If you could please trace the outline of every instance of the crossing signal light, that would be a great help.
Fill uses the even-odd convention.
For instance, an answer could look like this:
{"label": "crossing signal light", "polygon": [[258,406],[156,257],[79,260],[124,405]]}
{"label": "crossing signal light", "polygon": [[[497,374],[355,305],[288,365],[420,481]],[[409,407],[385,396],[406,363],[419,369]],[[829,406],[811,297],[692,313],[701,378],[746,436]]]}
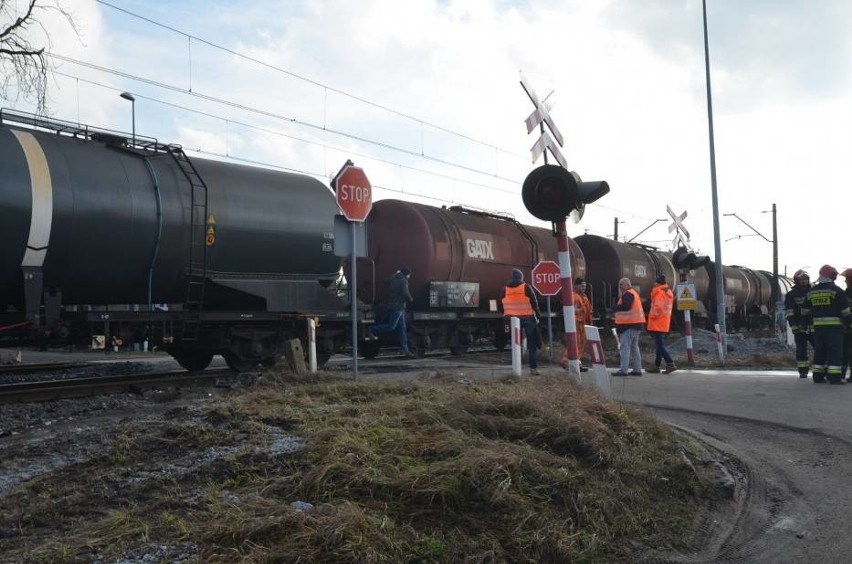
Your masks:
{"label": "crossing signal light", "polygon": [[681,246],[674,251],[672,258],[673,265],[679,270],[694,270],[704,266],[711,262],[710,256],[698,255],[685,247]]}
{"label": "crossing signal light", "polygon": [[531,171],[524,181],[522,189],[522,197],[524,205],[532,215],[542,220],[554,222],[563,220],[574,210],[581,211],[587,203],[591,203],[606,195],[610,190],[608,183],[603,181],[582,182],[577,175],[560,166],[554,165],[543,165]]}

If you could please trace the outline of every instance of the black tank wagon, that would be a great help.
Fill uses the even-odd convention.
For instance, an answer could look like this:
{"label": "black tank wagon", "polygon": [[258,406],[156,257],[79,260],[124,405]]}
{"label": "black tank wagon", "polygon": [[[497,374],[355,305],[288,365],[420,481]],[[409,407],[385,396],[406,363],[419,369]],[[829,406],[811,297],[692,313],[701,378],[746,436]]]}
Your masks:
{"label": "black tank wagon", "polygon": [[[312,177],[210,160],[189,159],[180,147],[137,136],[134,141],[114,133],[3,111],[0,127],[0,192],[0,222],[4,227],[4,245],[0,246],[0,299],[8,326],[16,313],[49,332],[85,318],[94,332],[138,331],[139,323],[148,323],[151,341],[160,342],[187,369],[205,368],[214,354],[222,354],[234,368],[274,362],[284,339],[305,335],[305,316],[340,315],[345,308],[327,286],[339,276],[340,260],[333,254],[333,219],[338,209],[330,189]],[[334,342],[321,336],[319,342],[332,350]]]}

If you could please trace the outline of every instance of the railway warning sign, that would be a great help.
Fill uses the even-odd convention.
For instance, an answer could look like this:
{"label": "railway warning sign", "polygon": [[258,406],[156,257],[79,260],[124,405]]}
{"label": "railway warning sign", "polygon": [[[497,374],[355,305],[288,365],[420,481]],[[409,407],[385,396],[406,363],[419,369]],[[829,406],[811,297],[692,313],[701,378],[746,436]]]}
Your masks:
{"label": "railway warning sign", "polygon": [[679,311],[690,310],[695,310],[697,306],[697,297],[695,285],[691,283],[681,283],[676,285],[676,296],[677,308]]}
{"label": "railway warning sign", "polygon": [[372,207],[372,187],[363,169],[355,166],[349,161],[332,180],[332,186],[336,193],[337,203],[346,219],[353,222],[364,222]]}
{"label": "railway warning sign", "polygon": [[552,296],[558,294],[561,289],[561,279],[560,270],[558,264],[552,261],[541,261],[532,269],[532,285],[542,296]]}

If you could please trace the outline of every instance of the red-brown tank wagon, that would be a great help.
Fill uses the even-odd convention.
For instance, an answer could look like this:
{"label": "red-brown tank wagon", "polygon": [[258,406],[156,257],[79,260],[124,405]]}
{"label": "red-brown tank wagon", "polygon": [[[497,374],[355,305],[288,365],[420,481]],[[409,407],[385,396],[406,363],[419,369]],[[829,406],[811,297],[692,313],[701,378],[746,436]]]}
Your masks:
{"label": "red-brown tank wagon", "polygon": [[[363,302],[382,305],[387,299],[385,281],[403,265],[411,269],[409,285],[414,301],[410,314],[409,343],[422,352],[431,348],[446,347],[460,351],[477,342],[490,341],[501,347],[505,345],[502,316],[496,307],[513,268],[521,269],[529,283],[532,268],[541,260],[557,260],[556,239],[549,229],[523,225],[511,217],[459,207],[440,208],[411,202],[390,199],[376,202],[367,220],[369,259],[358,267],[358,293]],[[569,249],[574,276],[585,276],[586,266],[582,251],[573,241]]]}

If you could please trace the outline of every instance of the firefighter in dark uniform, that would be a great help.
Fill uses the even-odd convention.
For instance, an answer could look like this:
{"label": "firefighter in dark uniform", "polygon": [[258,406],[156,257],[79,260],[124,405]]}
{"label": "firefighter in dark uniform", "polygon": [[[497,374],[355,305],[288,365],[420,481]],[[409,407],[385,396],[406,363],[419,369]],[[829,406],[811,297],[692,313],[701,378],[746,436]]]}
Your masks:
{"label": "firefighter in dark uniform", "polygon": [[807,378],[810,366],[808,355],[808,342],[813,347],[812,321],[810,316],[802,315],[801,308],[811,287],[809,274],[803,270],[798,270],[793,276],[794,286],[786,295],[784,304],[786,320],[793,334],[795,345],[795,357],[800,378]]}
{"label": "firefighter in dark uniform", "polygon": [[[844,332],[844,337],[843,356],[841,374],[842,377],[846,377],[847,371],[850,365],[850,361],[852,358],[852,327],[848,326]],[[846,268],[841,274],[845,277],[846,287],[845,292],[850,303],[852,306],[852,268]],[[848,381],[852,384],[852,372],[849,372]]]}
{"label": "firefighter in dark uniform", "polygon": [[843,334],[852,319],[852,313],[846,293],[834,283],[839,272],[831,265],[825,265],[820,269],[818,281],[809,291],[801,308],[802,314],[812,316],[814,332],[814,354],[813,379],[815,383],[823,383],[827,377],[829,384],[840,384],[844,382],[841,376],[843,349]]}

